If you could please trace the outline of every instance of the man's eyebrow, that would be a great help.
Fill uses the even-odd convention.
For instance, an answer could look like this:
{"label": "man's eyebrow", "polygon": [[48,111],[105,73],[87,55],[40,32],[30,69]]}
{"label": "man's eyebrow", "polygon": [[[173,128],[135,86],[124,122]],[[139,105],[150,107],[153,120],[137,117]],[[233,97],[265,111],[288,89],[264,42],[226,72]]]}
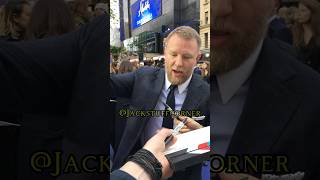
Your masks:
{"label": "man's eyebrow", "polygon": [[177,53],[175,51],[171,50],[168,51],[171,53]]}
{"label": "man's eyebrow", "polygon": [[183,54],[182,56],[189,58],[193,58],[194,56],[192,54],[186,53],[188,54]]}
{"label": "man's eyebrow", "polygon": [[[187,57],[193,57],[193,55],[188,53],[184,54],[182,54],[182,56]],[[174,54],[176,54],[178,52],[170,50],[169,49],[169,53]]]}

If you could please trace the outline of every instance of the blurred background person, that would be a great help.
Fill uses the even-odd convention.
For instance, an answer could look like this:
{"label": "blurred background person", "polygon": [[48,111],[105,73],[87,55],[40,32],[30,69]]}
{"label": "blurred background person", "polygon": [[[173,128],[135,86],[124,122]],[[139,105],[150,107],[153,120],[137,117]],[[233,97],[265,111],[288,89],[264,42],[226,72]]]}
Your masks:
{"label": "blurred background person", "polygon": [[277,2],[277,6],[273,13],[273,15],[270,19],[269,22],[268,37],[272,38],[273,39],[277,39],[292,45],[292,33],[290,29],[288,28],[284,18],[288,18],[288,9],[284,8],[286,7],[280,8],[281,2],[281,0],[278,0]]}
{"label": "blurred background person", "polygon": [[118,65],[117,61],[113,61],[111,64],[111,69],[110,67],[111,74],[117,74],[118,72]]}
{"label": "blurred background person", "polygon": [[284,6],[284,7],[279,8],[278,12],[278,16],[284,20],[285,20],[285,21],[287,25],[288,15],[289,8]]}
{"label": "blurred background person", "polygon": [[201,75],[205,81],[209,83],[210,77],[209,79],[210,75],[210,70],[209,66],[210,68],[210,63],[208,61],[204,61],[201,65]]}
{"label": "blurred background person", "polygon": [[130,62],[132,63],[134,71],[138,69],[140,65],[139,63],[139,59],[131,59]]}
{"label": "blurred background person", "polygon": [[41,39],[47,37],[61,35],[75,30],[75,24],[70,10],[68,6],[64,0],[38,0],[34,6],[31,16],[31,19],[27,29],[27,33],[26,38],[29,39]]}
{"label": "blurred background person", "polygon": [[76,28],[79,28],[89,22],[90,22],[91,18],[91,13],[88,9],[90,3],[89,0],[75,0],[73,4],[73,14],[76,26]]}
{"label": "blurred background person", "polygon": [[200,69],[201,64],[197,64],[197,67],[196,65],[193,71],[194,75],[195,74],[201,75],[201,67]]}
{"label": "blurred background person", "polygon": [[133,66],[129,60],[123,60],[120,64],[118,73],[120,73],[120,74],[134,71],[134,70]]}
{"label": "blurred background person", "polygon": [[303,61],[306,64],[312,67],[316,71],[320,72],[320,14],[320,2],[316,0],[301,0],[299,4],[298,9],[297,21],[293,27],[294,41],[294,45],[298,51],[299,59]]}
{"label": "blurred background person", "polygon": [[30,5],[27,1],[23,0],[11,0],[4,6],[0,14],[0,39],[3,39],[9,41],[19,41],[24,39],[25,37],[26,28],[29,22],[31,13],[32,10]]}
{"label": "blurred background person", "polygon": [[155,66],[160,68],[164,68],[164,59],[162,56],[157,62],[156,60]]}
{"label": "blurred background person", "polygon": [[287,16],[288,20],[286,22],[288,29],[289,27],[291,31],[292,29],[292,28],[297,19],[298,12],[298,8],[294,6],[292,6],[288,8],[288,14]]}
{"label": "blurred background person", "polygon": [[106,13],[108,9],[107,4],[103,3],[98,3],[95,5],[94,12],[94,16],[96,17],[101,15],[106,14]]}
{"label": "blurred background person", "polygon": [[286,25],[290,30],[295,21],[295,15],[297,11],[297,7],[293,6],[288,7],[282,6],[284,7],[279,8],[278,12],[278,16],[282,19],[283,19]]}

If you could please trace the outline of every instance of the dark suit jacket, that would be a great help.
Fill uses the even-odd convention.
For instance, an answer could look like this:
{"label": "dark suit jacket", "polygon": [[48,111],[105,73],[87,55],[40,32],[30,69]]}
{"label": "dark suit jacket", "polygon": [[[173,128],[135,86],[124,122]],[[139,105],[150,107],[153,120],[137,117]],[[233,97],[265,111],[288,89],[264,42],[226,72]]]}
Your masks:
{"label": "dark suit jacket", "polygon": [[251,82],[244,108],[228,149],[228,154],[261,154],[286,155],[288,158],[288,168],[293,172],[301,171],[306,173],[305,177],[308,179],[319,179],[319,149],[317,143],[319,140],[320,95],[319,97],[320,85],[320,77],[315,71],[299,62],[288,53],[284,52],[274,41],[266,38],[262,50],[251,78]]}
{"label": "dark suit jacket", "polygon": [[[114,96],[121,97],[130,98],[131,107],[138,110],[153,110],[155,107],[165,81],[165,73],[164,69],[148,67],[138,69],[136,72],[112,76],[111,79],[111,85]],[[142,147],[140,143],[140,137],[150,117],[128,117],[124,128],[122,121],[117,121],[114,130],[124,132],[117,138],[115,147],[117,147],[114,159],[114,168],[117,169],[124,163],[128,155],[132,154]],[[208,118],[203,125],[209,125],[209,116],[208,107],[210,92],[209,85],[205,82],[202,79],[199,75],[193,74],[193,76],[188,87],[187,96],[182,106],[182,110],[199,110]],[[186,171],[185,178],[192,178],[190,171]],[[201,167],[193,168],[200,176],[201,170],[200,172]],[[122,125],[116,125],[120,123]]]}
{"label": "dark suit jacket", "polygon": [[[109,141],[108,120],[108,106],[106,102],[108,98],[107,87],[108,65],[107,60],[107,45],[109,41],[108,24],[108,16],[101,16],[88,25],[76,32],[57,37],[35,41],[12,44],[0,42],[0,82],[1,86],[0,101],[0,113],[23,113],[23,118],[19,140],[19,152],[16,173],[10,175],[16,175],[20,179],[56,179],[49,176],[47,171],[40,173],[33,171],[30,162],[31,154],[37,151],[47,151],[51,154],[53,150],[60,151],[66,156],[75,155],[79,163],[81,157],[90,154],[108,154]],[[82,179],[107,179],[108,171],[100,174],[86,173],[82,172],[78,174],[66,174],[58,177],[68,179]]]}

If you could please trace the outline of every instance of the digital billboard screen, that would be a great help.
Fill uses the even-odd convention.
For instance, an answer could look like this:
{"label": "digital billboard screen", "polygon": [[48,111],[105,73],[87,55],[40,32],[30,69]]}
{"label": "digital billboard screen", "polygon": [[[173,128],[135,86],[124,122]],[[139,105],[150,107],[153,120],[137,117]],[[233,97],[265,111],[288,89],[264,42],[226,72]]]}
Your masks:
{"label": "digital billboard screen", "polygon": [[160,16],[162,12],[161,11],[161,0],[139,0],[136,2],[131,6],[132,28],[133,29],[137,28],[146,23]]}

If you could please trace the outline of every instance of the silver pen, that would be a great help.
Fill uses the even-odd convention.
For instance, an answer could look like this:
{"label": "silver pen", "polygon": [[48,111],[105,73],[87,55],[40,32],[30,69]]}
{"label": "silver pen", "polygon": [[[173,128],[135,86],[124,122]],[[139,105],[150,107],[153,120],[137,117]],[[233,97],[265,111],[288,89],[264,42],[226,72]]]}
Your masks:
{"label": "silver pen", "polygon": [[174,113],[174,112],[170,106],[165,103],[162,103],[165,105],[172,115],[173,116],[181,121],[174,129],[171,135],[169,136],[165,139],[165,143],[166,145],[173,139],[174,135],[177,135],[178,133],[186,123],[188,118],[186,118],[183,120],[181,120],[179,116],[175,114]]}

